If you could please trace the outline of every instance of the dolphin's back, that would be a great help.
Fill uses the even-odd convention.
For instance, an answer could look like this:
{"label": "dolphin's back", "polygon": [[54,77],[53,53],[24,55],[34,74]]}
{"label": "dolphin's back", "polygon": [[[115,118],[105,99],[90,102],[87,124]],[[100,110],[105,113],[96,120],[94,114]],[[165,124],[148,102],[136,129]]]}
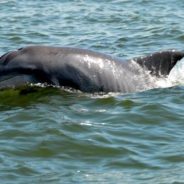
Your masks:
{"label": "dolphin's back", "polygon": [[[19,81],[30,83],[43,83],[51,85],[71,87],[82,91],[89,92],[132,92],[145,89],[147,85],[150,85],[150,76],[148,73],[154,76],[168,75],[173,66],[184,56],[184,52],[170,51],[159,52],[143,57],[135,58],[129,61],[123,61],[115,57],[84,49],[61,47],[35,46],[20,48],[19,50],[7,53],[0,58],[0,87],[11,81],[11,83],[16,80],[15,87],[22,74],[24,79]],[[7,81],[7,76],[10,76]],[[11,77],[15,79],[10,80]]]}

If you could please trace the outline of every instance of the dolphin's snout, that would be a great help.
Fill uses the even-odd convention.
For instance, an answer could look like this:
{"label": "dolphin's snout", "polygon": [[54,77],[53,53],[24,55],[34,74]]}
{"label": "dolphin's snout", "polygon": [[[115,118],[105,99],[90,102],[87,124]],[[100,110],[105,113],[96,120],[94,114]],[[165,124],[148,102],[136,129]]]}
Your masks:
{"label": "dolphin's snout", "polygon": [[18,52],[16,51],[10,51],[12,52],[8,52],[1,56],[0,59],[0,64],[4,64],[4,65],[8,63],[9,62],[18,55]]}
{"label": "dolphin's snout", "polygon": [[10,52],[6,53],[1,56],[0,57],[0,64],[4,63],[4,61],[5,61],[7,57]]}

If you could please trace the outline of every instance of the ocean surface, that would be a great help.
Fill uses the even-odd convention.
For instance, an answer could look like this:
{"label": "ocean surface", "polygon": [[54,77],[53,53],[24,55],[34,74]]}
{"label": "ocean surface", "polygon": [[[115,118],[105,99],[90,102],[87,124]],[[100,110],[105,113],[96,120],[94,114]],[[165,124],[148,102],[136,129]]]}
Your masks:
{"label": "ocean surface", "polygon": [[[0,184],[47,184],[72,184],[76,183],[83,184],[91,183],[108,184],[179,184],[184,183],[184,79],[182,75],[184,68],[184,64],[180,64],[173,73],[174,77],[180,80],[177,84],[167,85],[163,82],[159,88],[130,94],[90,94],[69,90],[48,87],[30,86],[0,91]],[[39,45],[62,46],[85,48],[119,57],[123,59],[128,59],[167,49],[184,50],[184,0],[169,0],[165,1],[153,0],[72,0],[0,0],[0,55],[11,50],[30,45]]]}

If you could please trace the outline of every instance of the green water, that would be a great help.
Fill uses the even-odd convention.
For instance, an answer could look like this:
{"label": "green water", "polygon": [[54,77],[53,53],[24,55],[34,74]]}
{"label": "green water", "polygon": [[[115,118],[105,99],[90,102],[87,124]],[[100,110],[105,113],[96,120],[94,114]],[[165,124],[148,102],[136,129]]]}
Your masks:
{"label": "green water", "polygon": [[[127,184],[138,183],[145,184],[156,183],[169,184],[184,183],[184,89],[182,85],[169,88],[162,88],[131,94],[88,94],[54,88],[25,87],[17,89],[0,90],[0,181],[7,184],[12,183],[24,184],[33,183],[78,183],[82,184],[91,183],[120,183]],[[173,48],[183,51],[184,35],[184,1],[178,0],[159,1],[145,0],[86,1],[73,1],[57,0],[49,1],[1,0],[0,5],[0,55],[10,50],[29,45],[37,44],[43,44],[55,46],[72,46],[90,49],[125,58],[129,58],[142,55],[156,51]]]}

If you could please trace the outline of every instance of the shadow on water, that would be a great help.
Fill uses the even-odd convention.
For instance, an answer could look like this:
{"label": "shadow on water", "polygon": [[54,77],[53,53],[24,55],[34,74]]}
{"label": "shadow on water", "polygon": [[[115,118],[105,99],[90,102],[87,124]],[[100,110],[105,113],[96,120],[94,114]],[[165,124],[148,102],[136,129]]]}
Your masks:
{"label": "shadow on water", "polygon": [[41,103],[48,103],[49,99],[53,96],[60,96],[63,98],[67,98],[67,96],[71,96],[71,93],[61,89],[52,87],[47,87],[29,86],[22,86],[18,88],[11,88],[0,90],[0,103],[1,111],[4,110],[6,110],[10,108],[23,107],[27,107],[34,104]]}
{"label": "shadow on water", "polygon": [[81,101],[79,100],[85,101],[91,99],[90,105],[96,107],[98,106],[103,107],[121,106],[125,109],[131,109],[131,107],[139,106],[146,102],[146,98],[147,99],[151,98],[157,100],[158,96],[160,96],[160,100],[163,101],[162,97],[166,98],[166,94],[169,90],[171,92],[167,95],[173,94],[177,95],[178,91],[180,91],[184,89],[182,86],[177,86],[169,88],[152,89],[150,90],[134,93],[125,94],[121,93],[93,94],[84,93],[75,90],[58,88],[49,86],[47,87],[34,86],[30,86],[26,85],[27,86],[23,86],[16,88],[9,88],[0,90],[0,104],[1,110],[6,110],[10,108],[22,107],[26,107],[30,106],[34,104],[43,103],[48,104],[50,99],[55,98],[60,101],[60,105],[64,105],[69,104],[75,101]]}

